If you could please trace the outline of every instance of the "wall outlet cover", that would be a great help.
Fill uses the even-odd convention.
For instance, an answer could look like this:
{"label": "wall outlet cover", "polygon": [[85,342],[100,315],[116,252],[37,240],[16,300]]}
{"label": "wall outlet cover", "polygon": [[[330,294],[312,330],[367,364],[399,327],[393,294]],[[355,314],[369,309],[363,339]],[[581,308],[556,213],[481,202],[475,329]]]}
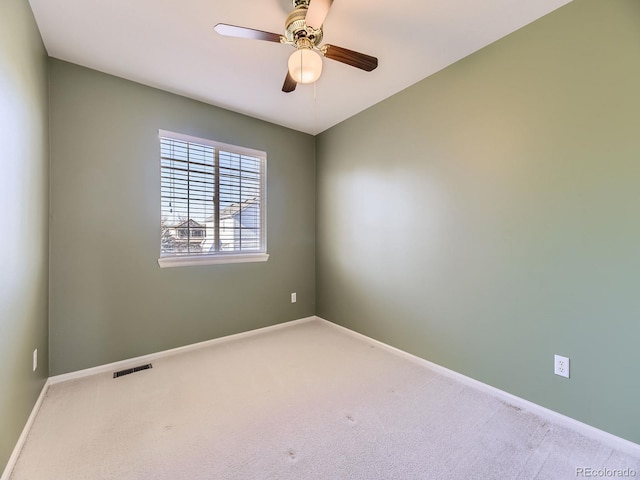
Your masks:
{"label": "wall outlet cover", "polygon": [[554,355],[554,373],[557,375],[568,378],[570,377],[570,361],[568,357],[558,355]]}

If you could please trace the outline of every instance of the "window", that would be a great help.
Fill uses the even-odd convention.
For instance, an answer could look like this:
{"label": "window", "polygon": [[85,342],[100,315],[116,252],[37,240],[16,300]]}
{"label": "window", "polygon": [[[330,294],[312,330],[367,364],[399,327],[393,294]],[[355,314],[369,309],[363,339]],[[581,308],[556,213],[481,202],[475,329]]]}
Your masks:
{"label": "window", "polygon": [[160,130],[161,175],[161,231],[159,263],[161,267],[203,264],[266,261],[265,195],[266,153]]}

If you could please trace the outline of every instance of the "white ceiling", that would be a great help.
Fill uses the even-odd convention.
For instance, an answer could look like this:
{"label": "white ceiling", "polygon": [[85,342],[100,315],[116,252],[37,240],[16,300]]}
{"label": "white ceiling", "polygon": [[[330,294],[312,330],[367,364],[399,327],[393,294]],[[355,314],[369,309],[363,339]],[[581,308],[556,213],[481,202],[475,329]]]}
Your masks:
{"label": "white ceiling", "polygon": [[370,0],[335,0],[323,27],[325,42],[379,57],[379,68],[369,73],[325,58],[322,78],[314,85],[299,85],[295,92],[287,94],[281,91],[292,46],[219,36],[212,28],[217,23],[233,24],[282,34],[286,17],[293,7],[291,0],[29,0],[50,56],[182,95],[311,134],[323,131],[565,4],[571,0],[399,0],[374,2]]}

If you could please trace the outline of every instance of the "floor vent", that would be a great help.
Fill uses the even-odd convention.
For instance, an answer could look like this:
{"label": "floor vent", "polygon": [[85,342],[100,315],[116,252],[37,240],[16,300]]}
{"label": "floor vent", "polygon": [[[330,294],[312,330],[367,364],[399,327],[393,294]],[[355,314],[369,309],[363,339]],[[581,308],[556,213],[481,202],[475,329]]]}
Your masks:
{"label": "floor vent", "polygon": [[144,370],[153,368],[151,363],[131,368],[118,371],[113,373],[113,378],[117,378],[122,376],[127,375]]}

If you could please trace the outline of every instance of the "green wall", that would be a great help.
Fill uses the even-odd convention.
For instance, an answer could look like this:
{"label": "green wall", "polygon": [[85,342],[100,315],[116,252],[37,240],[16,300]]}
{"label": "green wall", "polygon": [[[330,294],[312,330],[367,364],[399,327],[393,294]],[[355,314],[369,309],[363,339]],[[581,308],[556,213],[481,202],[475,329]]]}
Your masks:
{"label": "green wall", "polygon": [[[48,375],[48,182],[48,143],[47,56],[29,6],[25,0],[5,0],[0,10],[0,143],[2,147],[0,174],[0,204],[2,219],[0,241],[0,475],[3,470]],[[36,373],[32,372],[32,351],[38,349],[39,364]]]}
{"label": "green wall", "polygon": [[[519,396],[631,440],[640,443],[640,151],[640,3],[636,0],[577,0],[318,136],[317,144],[317,314],[321,316]],[[553,375],[553,353],[571,357],[571,380]]]}
{"label": "green wall", "polygon": [[[50,59],[51,140],[51,290],[50,321],[51,375],[64,373],[313,315],[315,311],[315,144],[314,137],[71,64]],[[159,269],[158,265],[160,230],[160,177],[158,128],[267,151],[267,222],[268,262]],[[296,291],[298,303],[290,304],[290,293]]]}

